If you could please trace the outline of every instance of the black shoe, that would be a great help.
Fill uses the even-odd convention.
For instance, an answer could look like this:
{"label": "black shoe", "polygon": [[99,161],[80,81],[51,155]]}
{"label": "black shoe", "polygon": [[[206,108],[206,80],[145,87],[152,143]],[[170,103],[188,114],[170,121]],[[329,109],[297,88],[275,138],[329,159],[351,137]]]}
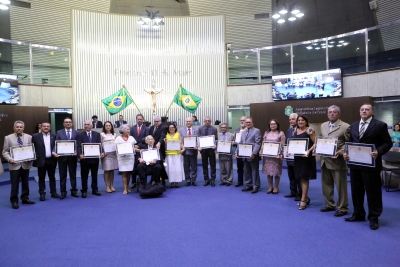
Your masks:
{"label": "black shoe", "polygon": [[12,203],[12,208],[15,209],[19,209],[19,207],[18,202],[12,202],[11,205]]}
{"label": "black shoe", "polygon": [[251,193],[252,194],[254,194],[258,192],[258,189],[256,188],[252,190]]}
{"label": "black shoe", "polygon": [[294,201],[298,202],[296,201],[301,201],[301,197],[300,196],[296,196],[294,200]]}
{"label": "black shoe", "polygon": [[246,187],[242,189],[243,192],[250,191],[254,190],[253,189],[252,187]]}
{"label": "black shoe", "polygon": [[376,220],[371,220],[370,223],[370,229],[375,230],[376,230],[380,227],[379,226],[377,218]]}
{"label": "black shoe", "polygon": [[243,186],[243,183],[239,183],[235,184],[235,187],[238,187]]}
{"label": "black shoe", "polygon": [[45,194],[43,193],[41,194],[40,195],[40,201],[45,201]]}
{"label": "black shoe", "polygon": [[35,202],[30,200],[31,199],[24,199],[26,200],[22,200],[22,204],[35,204]]}
{"label": "black shoe", "polygon": [[79,197],[79,195],[75,192],[71,192],[71,196],[74,197]]}
{"label": "black shoe", "polygon": [[288,198],[295,197],[296,197],[296,194],[293,194],[292,193],[284,195],[284,197]]}
{"label": "black shoe", "polygon": [[60,200],[61,198],[61,200],[66,198],[67,194],[68,193],[65,192],[61,193]]}
{"label": "black shoe", "polygon": [[231,183],[228,182],[224,184],[227,186],[231,186]]}
{"label": "black shoe", "polygon": [[131,189],[137,188],[135,187],[137,186],[136,183],[134,183],[131,185]]}
{"label": "black shoe", "polygon": [[82,198],[86,198],[87,196],[87,192],[82,192],[81,196]]}
{"label": "black shoe", "polygon": [[192,184],[190,182],[186,182],[185,185],[186,186],[190,186]]}
{"label": "black shoe", "polygon": [[215,184],[215,180],[211,180],[211,186],[213,186],[214,188]]}
{"label": "black shoe", "polygon": [[210,181],[208,180],[206,180],[204,184],[203,185],[203,186],[207,186],[210,185]]}
{"label": "black shoe", "polygon": [[54,198],[61,198],[59,197],[61,196],[56,193],[51,193],[51,197]]}
{"label": "black shoe", "polygon": [[347,222],[358,222],[365,221],[365,218],[357,216],[358,215],[352,215],[352,217],[345,218],[344,220]]}
{"label": "black shoe", "polygon": [[223,186],[227,184],[224,182],[222,182],[218,185]]}
{"label": "black shoe", "polygon": [[322,212],[326,212],[333,211],[337,210],[333,207],[325,206],[319,210]]}
{"label": "black shoe", "polygon": [[97,191],[92,191],[92,195],[99,196],[101,196],[101,193]]}
{"label": "black shoe", "polygon": [[194,186],[197,186],[197,183],[196,182],[192,182],[193,187]]}
{"label": "black shoe", "polygon": [[347,211],[339,210],[335,212],[334,216],[339,217],[349,214],[348,213]]}

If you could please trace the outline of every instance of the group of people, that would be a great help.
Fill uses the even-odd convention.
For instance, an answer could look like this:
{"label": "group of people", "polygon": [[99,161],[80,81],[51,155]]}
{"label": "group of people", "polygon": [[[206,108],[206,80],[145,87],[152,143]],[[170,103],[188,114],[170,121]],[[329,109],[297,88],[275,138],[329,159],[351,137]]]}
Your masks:
{"label": "group of people", "polygon": [[[178,131],[176,124],[163,125],[160,116],[154,116],[154,123],[150,128],[143,124],[144,119],[142,114],[136,115],[136,125],[130,126],[122,119],[119,128],[120,135],[116,137],[113,124],[109,121],[104,122],[102,134],[92,130],[94,122],[87,120],[84,124],[84,131],[80,133],[72,128],[72,118],[64,118],[64,127],[55,134],[50,133],[50,125],[47,121],[42,123],[40,132],[32,136],[23,133],[24,124],[21,120],[14,123],[14,133],[5,137],[3,155],[9,163],[11,182],[11,193],[10,200],[13,208],[18,209],[19,180],[22,181],[21,199],[23,204],[35,204],[29,197],[28,174],[32,162],[15,162],[10,153],[10,147],[33,143],[36,150],[36,158],[32,164],[38,168],[40,201],[45,201],[45,175],[49,176],[51,197],[63,199],[67,196],[66,185],[68,168],[71,185],[71,196],[77,197],[76,173],[77,159],[80,159],[82,184],[81,197],[87,198],[89,170],[91,174],[91,187],[93,195],[100,196],[97,183],[97,174],[100,160],[103,171],[107,193],[114,193],[114,172],[117,168],[121,174],[124,187],[123,194],[127,194],[139,184],[147,185],[147,175],[151,175],[152,184],[164,183],[168,178],[171,188],[177,188],[183,180],[186,186],[197,186],[197,157],[200,152],[204,182],[203,186],[216,186],[216,167],[217,141],[232,142],[231,153],[219,153],[220,186],[229,186],[233,184],[233,159],[237,164],[237,182],[235,187],[242,187],[243,192],[250,191],[254,195],[260,188],[259,163],[262,159],[262,173],[266,175],[268,184],[267,194],[278,194],[283,161],[286,157],[288,175],[290,183],[290,193],[284,197],[293,197],[298,203],[298,210],[304,210],[312,202],[308,194],[309,180],[316,179],[315,131],[311,128],[307,117],[293,113],[289,117],[290,128],[284,134],[277,119],[271,119],[268,124],[268,129],[262,137],[260,129],[254,127],[252,118],[243,116],[240,120],[240,127],[234,131],[240,135],[240,141],[236,139],[234,134],[228,132],[229,126],[225,123],[220,124],[220,132],[211,124],[211,117],[204,117],[204,125],[194,128],[192,116],[185,119],[185,126]],[[379,227],[378,218],[382,212],[382,198],[380,172],[382,168],[381,158],[392,146],[392,140],[387,130],[386,124],[373,118],[374,106],[365,103],[360,109],[360,120],[350,125],[340,120],[340,108],[334,105],[329,107],[327,113],[328,121],[321,125],[321,136],[337,138],[336,155],[329,157],[321,157],[321,171],[322,191],[326,206],[320,208],[321,212],[337,211],[333,214],[338,217],[348,214],[347,176],[347,168],[350,168],[351,188],[354,210],[352,216],[344,219],[349,222],[364,221],[366,214],[363,203],[366,193],[368,205],[368,217],[371,229],[375,230]],[[370,154],[377,161],[374,168],[345,163],[350,158],[345,149],[344,142],[373,144],[377,149]],[[283,147],[292,138],[308,139],[308,145],[304,155],[291,155],[282,151],[275,157],[267,157],[262,154],[263,141],[270,142],[279,142]],[[82,149],[82,143],[100,143],[113,140],[115,144],[128,143],[132,146],[133,154],[101,153],[100,158],[86,158]],[[54,148],[56,140],[76,140],[76,154],[61,157]],[[198,144],[191,147],[186,147],[183,140],[191,136],[199,138],[207,136],[214,136],[215,146],[202,147]],[[142,158],[141,150],[158,149],[159,158],[151,161]],[[242,157],[235,147],[240,144],[252,144],[251,156]],[[57,161],[59,167],[61,196],[56,193],[55,172]],[[168,149],[169,140],[176,140],[180,145],[174,150]],[[334,189],[335,185],[338,193],[338,201],[334,201]]]}

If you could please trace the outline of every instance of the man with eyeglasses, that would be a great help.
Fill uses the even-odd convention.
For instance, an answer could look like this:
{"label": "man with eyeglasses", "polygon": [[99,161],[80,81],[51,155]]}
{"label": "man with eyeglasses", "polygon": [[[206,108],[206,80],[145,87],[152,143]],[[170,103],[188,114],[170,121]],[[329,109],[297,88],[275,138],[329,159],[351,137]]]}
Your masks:
{"label": "man with eyeglasses", "polygon": [[[52,153],[54,157],[58,158],[58,164],[60,179],[60,189],[61,193],[60,200],[66,198],[67,194],[66,186],[67,176],[67,168],[69,174],[70,180],[71,190],[71,196],[75,197],[79,197],[77,193],[76,178],[77,163],[76,150],[74,155],[66,156],[59,156],[54,149]],[[58,130],[56,136],[56,140],[67,140],[76,141],[79,132],[73,129],[72,128],[72,118],[66,117],[63,122],[64,129]]]}
{"label": "man with eyeglasses", "polygon": [[[243,179],[244,167],[243,158],[236,158],[237,166],[238,181],[235,187],[239,187],[243,185]],[[242,133],[247,129],[246,124],[245,122],[247,118],[246,116],[242,116],[240,119],[240,127],[238,127],[235,131],[235,133]]]}
{"label": "man with eyeglasses", "polygon": [[[199,147],[198,149],[201,155],[202,161],[203,174],[205,182],[202,186],[207,186],[211,184],[211,186],[215,186],[216,172],[216,145],[210,148],[203,148],[203,149]],[[215,127],[211,126],[211,118],[207,116],[204,119],[204,125],[198,128],[198,137],[214,135],[216,140],[218,140],[218,131]],[[211,181],[208,171],[208,163],[210,164],[211,174]]]}
{"label": "man with eyeglasses", "polygon": [[[220,177],[221,181],[220,186],[227,185],[225,186],[229,186],[232,184],[233,180],[233,172],[232,153],[232,149],[229,154],[227,153],[219,153],[219,161]],[[225,123],[221,123],[220,128],[221,132],[218,135],[218,140],[224,142],[232,142],[234,136],[232,133],[228,132],[228,125]]]}

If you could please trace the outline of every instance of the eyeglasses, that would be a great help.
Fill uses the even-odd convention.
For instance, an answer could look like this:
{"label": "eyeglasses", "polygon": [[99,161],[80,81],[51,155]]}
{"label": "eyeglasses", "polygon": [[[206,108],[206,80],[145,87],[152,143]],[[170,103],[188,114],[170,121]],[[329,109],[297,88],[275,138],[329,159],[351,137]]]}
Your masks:
{"label": "eyeglasses", "polygon": [[248,123],[253,123],[251,122],[245,122]]}
{"label": "eyeglasses", "polygon": [[156,122],[162,122],[160,121],[153,121]]}
{"label": "eyeglasses", "polygon": [[64,121],[64,123],[72,123],[72,121]]}

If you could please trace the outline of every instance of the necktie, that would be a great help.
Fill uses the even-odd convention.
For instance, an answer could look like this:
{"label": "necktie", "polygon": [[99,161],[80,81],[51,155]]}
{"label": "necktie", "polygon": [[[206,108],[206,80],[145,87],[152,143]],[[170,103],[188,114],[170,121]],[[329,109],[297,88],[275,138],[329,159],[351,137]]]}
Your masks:
{"label": "necktie", "polygon": [[70,131],[68,129],[67,134],[68,141],[69,140],[71,140]]}
{"label": "necktie", "polygon": [[89,131],[88,136],[90,144],[92,142],[91,133]]}
{"label": "necktie", "polygon": [[360,130],[359,135],[359,139],[361,139],[365,131],[365,126],[366,122],[363,122],[362,121]]}
{"label": "necktie", "polygon": [[21,145],[22,147],[23,143],[21,137],[21,136],[19,133],[17,136],[17,141],[20,147]]}
{"label": "necktie", "polygon": [[138,136],[140,136],[141,127],[142,126],[138,125]]}
{"label": "necktie", "polygon": [[250,130],[249,128],[247,131],[247,133],[245,138],[245,142],[247,140]]}
{"label": "necktie", "polygon": [[188,136],[191,137],[191,129],[189,127],[188,132]]}
{"label": "necktie", "polygon": [[206,127],[205,131],[206,137],[208,135],[209,129],[210,128]]}
{"label": "necktie", "polygon": [[330,128],[330,130],[331,132],[334,126],[335,128],[335,124],[330,124],[329,126]]}
{"label": "necktie", "polygon": [[226,141],[226,137],[224,132],[222,135],[222,141]]}

